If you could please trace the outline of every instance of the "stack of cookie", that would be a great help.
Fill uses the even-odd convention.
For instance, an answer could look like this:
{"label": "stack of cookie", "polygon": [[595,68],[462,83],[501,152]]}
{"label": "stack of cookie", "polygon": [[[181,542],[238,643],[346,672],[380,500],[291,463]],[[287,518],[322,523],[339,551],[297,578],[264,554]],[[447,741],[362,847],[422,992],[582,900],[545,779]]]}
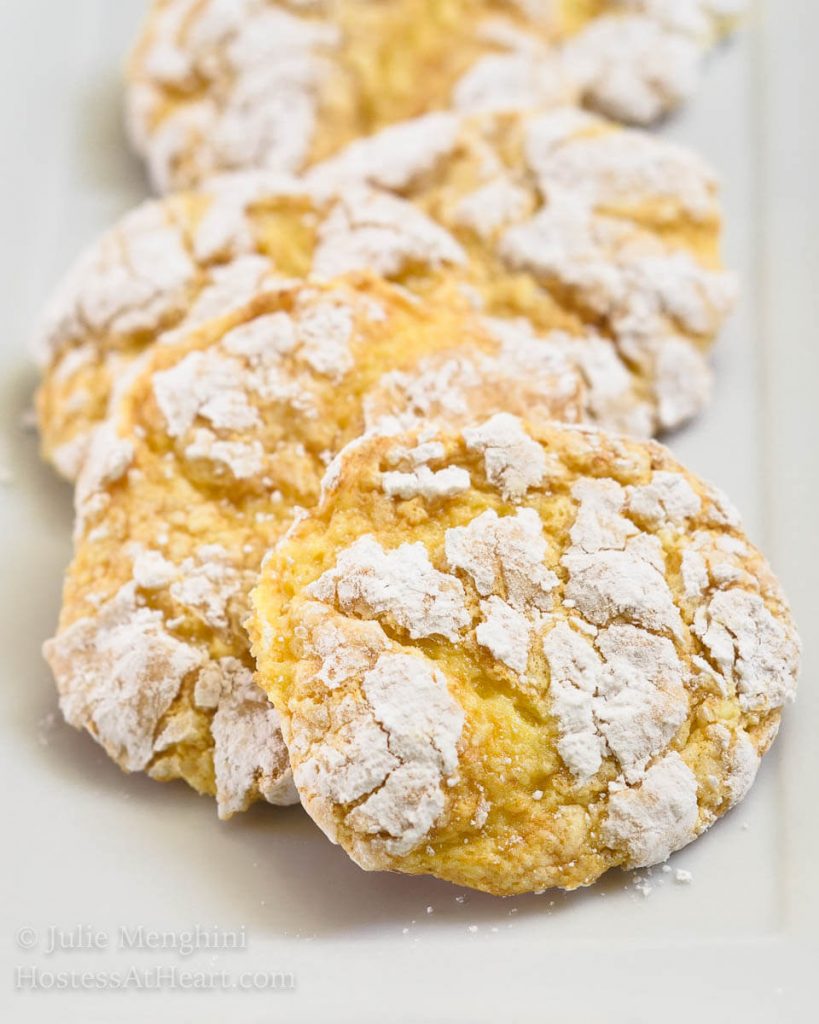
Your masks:
{"label": "stack of cookie", "polygon": [[607,120],[653,121],[689,93],[703,52],[731,27],[733,0],[389,0],[154,0],[129,69],[129,123],[162,197],[133,210],[79,260],[50,304],[37,339],[44,377],[37,401],[45,456],[76,485],[75,545],[58,633],[45,647],[67,721],[89,731],[123,769],[187,782],[229,817],[258,801],[302,806],[362,867],[427,873],[499,894],[589,884],[610,867],[656,864],[698,835],[746,793],[796,686],[799,646],[785,597],[724,496],[684,469],[650,437],[688,422],[709,398],[708,351],[734,302],[734,280],[720,266],[717,181],[699,157],[654,135]]}

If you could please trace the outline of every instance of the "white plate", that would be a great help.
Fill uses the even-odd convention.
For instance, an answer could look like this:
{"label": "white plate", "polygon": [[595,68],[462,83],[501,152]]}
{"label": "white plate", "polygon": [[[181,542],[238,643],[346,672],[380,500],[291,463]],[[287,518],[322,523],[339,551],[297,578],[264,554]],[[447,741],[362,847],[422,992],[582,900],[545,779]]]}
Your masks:
{"label": "white plate", "polygon": [[[19,425],[35,380],[24,346],[38,307],[79,246],[145,193],[140,170],[128,153],[120,126],[119,65],[143,6],[140,0],[6,0],[0,7],[2,343],[0,347],[0,461],[13,479],[0,489],[2,738],[0,742],[5,798],[2,856],[0,1012],[4,1021],[224,1021],[229,1013],[239,1021],[474,1022],[554,1020],[562,1023],[810,1020],[819,905],[816,867],[817,693],[815,688],[818,555],[819,325],[819,133],[810,102],[819,88],[815,51],[819,12],[812,0],[778,0],[737,43],[716,57],[698,100],[666,130],[703,151],[724,176],[729,261],[744,277],[744,301],[718,352],[718,394],[709,413],[671,444],[686,461],[729,491],[783,578],[808,642],[801,694],[747,802],[671,863],[694,876],[689,886],[655,870],[645,897],[627,874],[616,874],[588,892],[500,901],[429,880],[365,875],[325,841],[301,812],[260,808],[225,825],[217,822],[212,804],[179,785],[165,787],[122,775],[90,740],[62,725],[39,645],[55,625],[62,569],[70,554],[70,494],[36,458],[36,440]],[[293,991],[31,991],[35,967],[42,985],[64,972],[122,972],[172,967],[230,972],[237,984],[248,971],[293,972]],[[197,926],[245,932],[246,949],[217,952],[119,948],[122,928],[184,932]],[[47,953],[48,929],[86,925],[108,937],[109,948]],[[163,984],[183,983],[166,972]]]}

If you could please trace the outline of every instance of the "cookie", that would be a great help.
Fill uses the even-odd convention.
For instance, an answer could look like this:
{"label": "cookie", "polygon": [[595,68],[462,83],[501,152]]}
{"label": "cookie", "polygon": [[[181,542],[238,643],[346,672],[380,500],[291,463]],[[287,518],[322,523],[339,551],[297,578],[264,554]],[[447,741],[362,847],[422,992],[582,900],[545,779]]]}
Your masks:
{"label": "cookie", "polygon": [[456,240],[411,205],[365,188],[347,190],[343,198],[328,196],[295,181],[268,174],[246,174],[213,180],[204,191],[181,194],[139,206],[93,244],[69,271],[48,304],[34,338],[34,349],[44,377],[36,402],[44,456],[68,479],[77,479],[93,427],[105,418],[116,381],[126,379],[135,358],[151,345],[243,305],[261,290],[278,288],[313,275],[325,278],[368,268],[423,295],[451,283],[465,256]]}
{"label": "cookie", "polygon": [[[645,135],[626,135],[580,113],[563,111],[544,115],[487,115],[463,119],[442,115],[401,126],[319,168],[310,186],[266,174],[230,175],[211,181],[205,189],[145,204],[126,217],[85,254],[52,299],[35,341],[45,378],[38,401],[44,453],[70,479],[79,472],[91,427],[105,416],[112,386],[136,355],[166,331],[183,328],[241,302],[262,285],[369,268],[425,297],[459,290],[495,318],[526,318],[533,336],[568,331],[579,342],[574,355],[587,382],[588,421],[639,434],[670,428],[690,418],[706,401],[710,378],[704,353],[731,304],[734,282],[718,269],[719,216],[713,175],[685,150]],[[365,174],[427,206],[440,224],[398,196],[355,183]],[[463,221],[470,211],[488,224],[486,238]]]}
{"label": "cookie", "polygon": [[594,391],[598,405],[591,419],[610,429],[645,436],[677,428],[700,412],[710,396],[709,349],[735,302],[735,280],[720,268],[721,221],[717,179],[701,159],[687,149],[637,130],[625,130],[576,108],[463,116],[445,111],[400,124],[356,143],[312,172],[310,180],[319,187],[337,191],[364,182],[411,200],[455,237],[469,257],[470,279],[485,309],[496,315],[524,317],[536,331],[559,328],[580,336],[590,327],[610,341],[609,351],[579,351],[587,377],[608,382]]}
{"label": "cookie", "polygon": [[392,0],[389,4],[363,0],[154,0],[131,58],[128,75],[128,122],[135,147],[146,159],[157,190],[187,189],[224,170],[264,169],[294,173],[387,124],[452,105],[464,109],[561,101],[583,102],[623,120],[648,123],[677,105],[694,90],[702,55],[731,28],[741,5],[737,0],[563,0],[548,4],[523,0]]}
{"label": "cookie", "polygon": [[783,706],[795,693],[800,648],[786,601],[763,556],[750,544],[732,507],[722,495],[679,465],[664,447],[583,428],[531,425],[503,413],[462,432],[425,430],[362,441],[341,454],[327,475],[321,504],[297,522],[265,561],[250,623],[259,679],[277,707],[302,803],[324,832],[365,869],[426,874],[500,895],[589,885],[610,868],[651,866],[693,840],[746,794],[777,731]]}
{"label": "cookie", "polygon": [[[276,804],[295,799],[277,715],[252,680],[253,665],[243,624],[261,560],[300,508],[314,505],[327,464],[338,449],[366,429],[392,430],[435,414],[445,422],[471,422],[497,407],[522,413],[534,404],[543,414],[576,421],[582,413],[582,380],[556,350],[504,332],[500,339],[471,311],[424,303],[395,287],[367,277],[261,293],[250,305],[149,349],[135,362],[107,423],[97,428],[77,487],[75,553],[67,578],[58,635],[44,647],[59,689],[62,712],[71,725],[88,730],[125,771],[144,771],[160,781],[182,778],[200,792],[216,795],[220,816],[228,817],[260,799]],[[437,478],[432,485],[443,492],[460,481]]]}

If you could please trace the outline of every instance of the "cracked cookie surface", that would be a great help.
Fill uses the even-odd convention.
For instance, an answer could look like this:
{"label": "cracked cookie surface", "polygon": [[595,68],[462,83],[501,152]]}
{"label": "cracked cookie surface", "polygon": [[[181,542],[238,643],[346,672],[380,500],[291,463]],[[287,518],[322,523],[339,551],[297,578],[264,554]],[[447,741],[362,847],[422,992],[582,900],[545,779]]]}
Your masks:
{"label": "cracked cookie surface", "polygon": [[504,414],[458,432],[429,429],[394,437],[367,438],[342,453],[328,472],[321,503],[292,527],[266,559],[249,623],[260,681],[278,709],[302,803],[323,830],[364,868],[424,873],[498,894],[589,885],[611,867],[657,864],[700,834],[746,794],[778,729],[782,708],[794,695],[800,648],[786,600],[764,559],[744,534],[736,513],[722,494],[681,467],[664,447],[583,428],[535,426]]}
{"label": "cracked cookie surface", "polygon": [[470,282],[484,307],[495,316],[524,318],[533,331],[561,329],[579,338],[590,335],[607,343],[579,346],[576,357],[591,385],[593,404],[588,419],[611,429],[646,436],[678,427],[701,411],[710,396],[709,349],[734,304],[734,277],[720,270],[721,221],[717,178],[704,162],[689,150],[641,131],[625,130],[574,107],[542,111],[509,111],[466,116],[446,111],[396,125],[355,143],[311,173],[310,181],[331,191],[368,184],[411,200],[455,237],[469,257]]}
{"label": "cracked cookie surface", "polygon": [[389,123],[453,105],[465,109],[564,101],[585,103],[622,120],[646,123],[671,110],[694,90],[702,55],[730,29],[742,4],[737,0],[391,0],[387,3],[348,0],[154,0],[133,54],[128,72],[128,120],[135,147],[147,160],[153,181],[160,191],[190,187],[221,171],[261,168],[292,173]]}
{"label": "cracked cookie surface", "polygon": [[136,355],[155,342],[242,303],[261,288],[275,289],[285,282],[369,269],[426,298],[472,302],[499,323],[520,320],[531,335],[570,353],[586,383],[586,421],[642,435],[675,427],[697,413],[710,393],[707,351],[733,303],[734,283],[719,265],[720,223],[716,183],[710,170],[689,151],[641,133],[624,132],[579,110],[563,109],[532,114],[436,115],[392,128],[316,169],[309,185],[267,174],[227,175],[200,190],[148,203],[133,211],[86,252],[52,298],[35,343],[45,375],[37,403],[45,455],[70,479],[79,473],[91,428],[107,414],[111,392]]}
{"label": "cracked cookie surface", "polygon": [[[243,308],[147,349],[134,363],[107,422],[96,429],[77,485],[75,555],[67,576],[58,634],[45,647],[67,721],[90,732],[125,771],[144,771],[160,781],[182,778],[198,791],[215,795],[224,818],[260,799],[282,804],[296,800],[277,714],[252,680],[253,663],[243,625],[260,561],[300,508],[315,504],[326,466],[340,447],[367,429],[396,430],[432,416],[453,424],[469,423],[498,407],[521,413],[536,406],[543,416],[576,420],[581,414],[583,385],[572,366],[544,345],[532,360],[527,337],[498,336],[468,309],[431,306],[375,278],[351,276],[323,285],[283,288],[262,294]],[[434,484],[442,494],[461,483],[438,479]]]}
{"label": "cracked cookie surface", "polygon": [[241,307],[262,290],[274,291],[313,276],[326,279],[349,272],[370,270],[424,295],[440,288],[451,288],[465,254],[451,236],[408,203],[364,187],[345,190],[344,196],[322,196],[302,183],[270,174],[245,174],[214,180],[203,190],[140,205],[91,246],[72,267],[49,302],[33,344],[44,376],[36,402],[44,455],[66,478],[75,479],[80,472],[93,428],[105,419],[119,381],[126,383],[134,359],[155,343],[172,343],[176,336],[210,319]]}

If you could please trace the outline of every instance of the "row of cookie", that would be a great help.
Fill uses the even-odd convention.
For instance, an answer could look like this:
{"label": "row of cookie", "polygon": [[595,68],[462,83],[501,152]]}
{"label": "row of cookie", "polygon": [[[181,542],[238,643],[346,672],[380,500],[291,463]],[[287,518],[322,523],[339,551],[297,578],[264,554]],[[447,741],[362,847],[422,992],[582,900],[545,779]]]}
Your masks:
{"label": "row of cookie", "polygon": [[[719,219],[713,175],[687,152],[567,107],[544,110],[429,114],[353,143],[298,182],[264,174],[230,176],[137,210],[85,255],[55,300],[39,340],[46,375],[38,404],[47,454],[77,485],[76,555],[68,575],[59,635],[46,646],[68,720],[91,731],[120,765],[215,794],[224,817],[260,798],[276,804],[295,800],[283,727],[302,800],[321,826],[366,866],[426,872],[498,892],[588,883],[613,864],[650,863],[691,839],[746,791],[794,686],[798,646],[784,598],[720,498],[649,445],[543,425],[552,420],[595,423],[646,435],[682,422],[699,410],[708,388],[707,349],[731,304],[732,282],[718,267]],[[282,4],[224,4],[218,20],[208,3],[161,3],[160,63],[181,70],[185,54],[164,45],[167,28],[204,49],[166,96],[169,131],[156,132],[165,156],[193,168],[221,131],[186,138],[177,129],[208,126],[216,81],[249,57],[233,13],[268,15]],[[276,106],[264,101],[284,62],[262,46],[262,62],[238,84],[252,121],[241,126],[246,141]],[[275,545],[252,628],[263,681],[278,710],[257,690],[244,622],[262,556]],[[669,32],[695,35],[722,21],[723,5],[694,4]],[[641,5],[643,21],[668,16],[661,5]],[[750,650],[762,652],[764,673],[747,670]],[[282,538],[302,506],[315,511]],[[429,526],[443,517],[449,527],[437,540]],[[386,57],[370,39],[360,55]],[[396,116],[380,113],[357,133]],[[383,8],[369,28],[384,33]],[[324,467],[349,442],[323,482]]]}
{"label": "row of cookie", "polygon": [[264,290],[243,308],[160,340],[135,360],[105,423],[95,429],[77,486],[76,542],[58,635],[45,646],[67,720],[93,735],[122,767],[214,794],[224,818],[260,799],[279,805],[300,800],[321,827],[365,868],[425,872],[499,894],[588,884],[613,865],[650,865],[691,840],[746,794],[795,688],[800,648],[786,600],[762,556],[750,545],[730,504],[655,444],[552,421],[582,419],[584,395],[572,366],[551,347],[508,325],[501,331],[453,297],[421,301],[405,290],[366,274]]}
{"label": "row of cookie", "polygon": [[744,5],[740,0],[388,0],[153,0],[129,65],[128,119],[134,144],[146,160],[159,191],[193,187],[218,172],[252,169],[296,173],[388,125],[430,111],[451,108],[461,112],[563,103],[589,107],[621,121],[646,124],[669,112],[694,90],[703,55],[732,29]]}
{"label": "row of cookie", "polygon": [[[86,532],[98,543],[75,591],[70,573],[59,639],[50,654],[68,719],[92,730],[125,768],[146,768],[159,777],[187,776],[197,788],[218,792],[224,814],[278,788],[251,758],[241,769],[248,783],[221,782],[211,754],[222,716],[209,708],[198,726],[193,768],[175,750],[163,725],[170,706],[154,690],[176,699],[173,677],[146,682],[166,663],[145,648],[145,667],[126,687],[106,659],[117,645],[98,639],[111,620],[128,645],[139,646],[121,620],[118,592],[137,580],[139,546],[156,534],[156,518],[177,517],[187,531],[196,488],[201,486],[209,509],[214,478],[243,498],[254,493],[266,528],[234,549],[203,531],[185,544],[169,539],[178,575],[164,589],[179,595],[226,574],[239,605],[232,616],[212,594],[197,615],[209,650],[212,630],[228,630],[215,646],[249,667],[241,620],[253,571],[297,506],[314,504],[324,461],[363,428],[390,421],[396,430],[423,416],[452,424],[502,408],[543,418],[590,422],[644,434],[675,424],[698,409],[707,390],[706,350],[731,301],[732,281],[718,269],[719,216],[714,176],[684,149],[569,108],[541,112],[428,116],[355,144],[301,182],[264,174],[224,176],[201,190],[146,204],[124,219],[79,261],[52,302],[38,341],[45,377],[37,400],[46,454],[68,477],[77,478],[79,559]],[[275,328],[252,359],[196,357],[171,378],[158,426],[140,423],[138,432],[163,438],[155,447],[167,458],[149,502],[140,489],[153,474],[137,468],[138,493],[131,498],[130,427],[98,429],[107,419],[119,422],[139,380],[150,379],[198,337],[221,339],[221,317],[251,317],[309,277],[316,283],[308,294],[322,294],[339,273],[371,270],[399,286],[417,306],[409,343],[388,316],[379,347],[358,332],[359,354],[351,356],[346,328],[337,339],[324,304],[290,337],[303,339],[282,368]],[[113,532],[89,513],[109,509],[108,486],[125,502]],[[246,376],[252,373],[256,392],[273,407],[269,415],[245,410]],[[164,638],[164,621],[187,623],[174,595],[149,635]],[[337,396],[346,373],[355,398],[352,410]],[[265,510],[270,494],[284,495],[280,516]],[[257,430],[272,414],[279,424],[270,436]],[[140,416],[153,407],[144,395],[135,407]],[[250,702],[251,719],[268,714]]]}
{"label": "row of cookie", "polygon": [[112,385],[136,355],[170,330],[182,330],[243,302],[259,288],[283,279],[327,278],[367,268],[423,297],[458,289],[486,315],[543,338],[575,363],[586,393],[584,419],[642,436],[678,426],[700,411],[709,394],[708,349],[733,304],[735,281],[719,266],[720,216],[715,176],[700,159],[683,148],[635,130],[623,130],[591,114],[564,108],[465,116],[448,113],[430,114],[356,143],[300,181],[262,173],[218,177],[201,189],[147,203],[122,220],[79,260],[50,304],[36,343],[45,378],[38,405],[46,455],[70,478],[80,470],[88,428],[105,415]]}

